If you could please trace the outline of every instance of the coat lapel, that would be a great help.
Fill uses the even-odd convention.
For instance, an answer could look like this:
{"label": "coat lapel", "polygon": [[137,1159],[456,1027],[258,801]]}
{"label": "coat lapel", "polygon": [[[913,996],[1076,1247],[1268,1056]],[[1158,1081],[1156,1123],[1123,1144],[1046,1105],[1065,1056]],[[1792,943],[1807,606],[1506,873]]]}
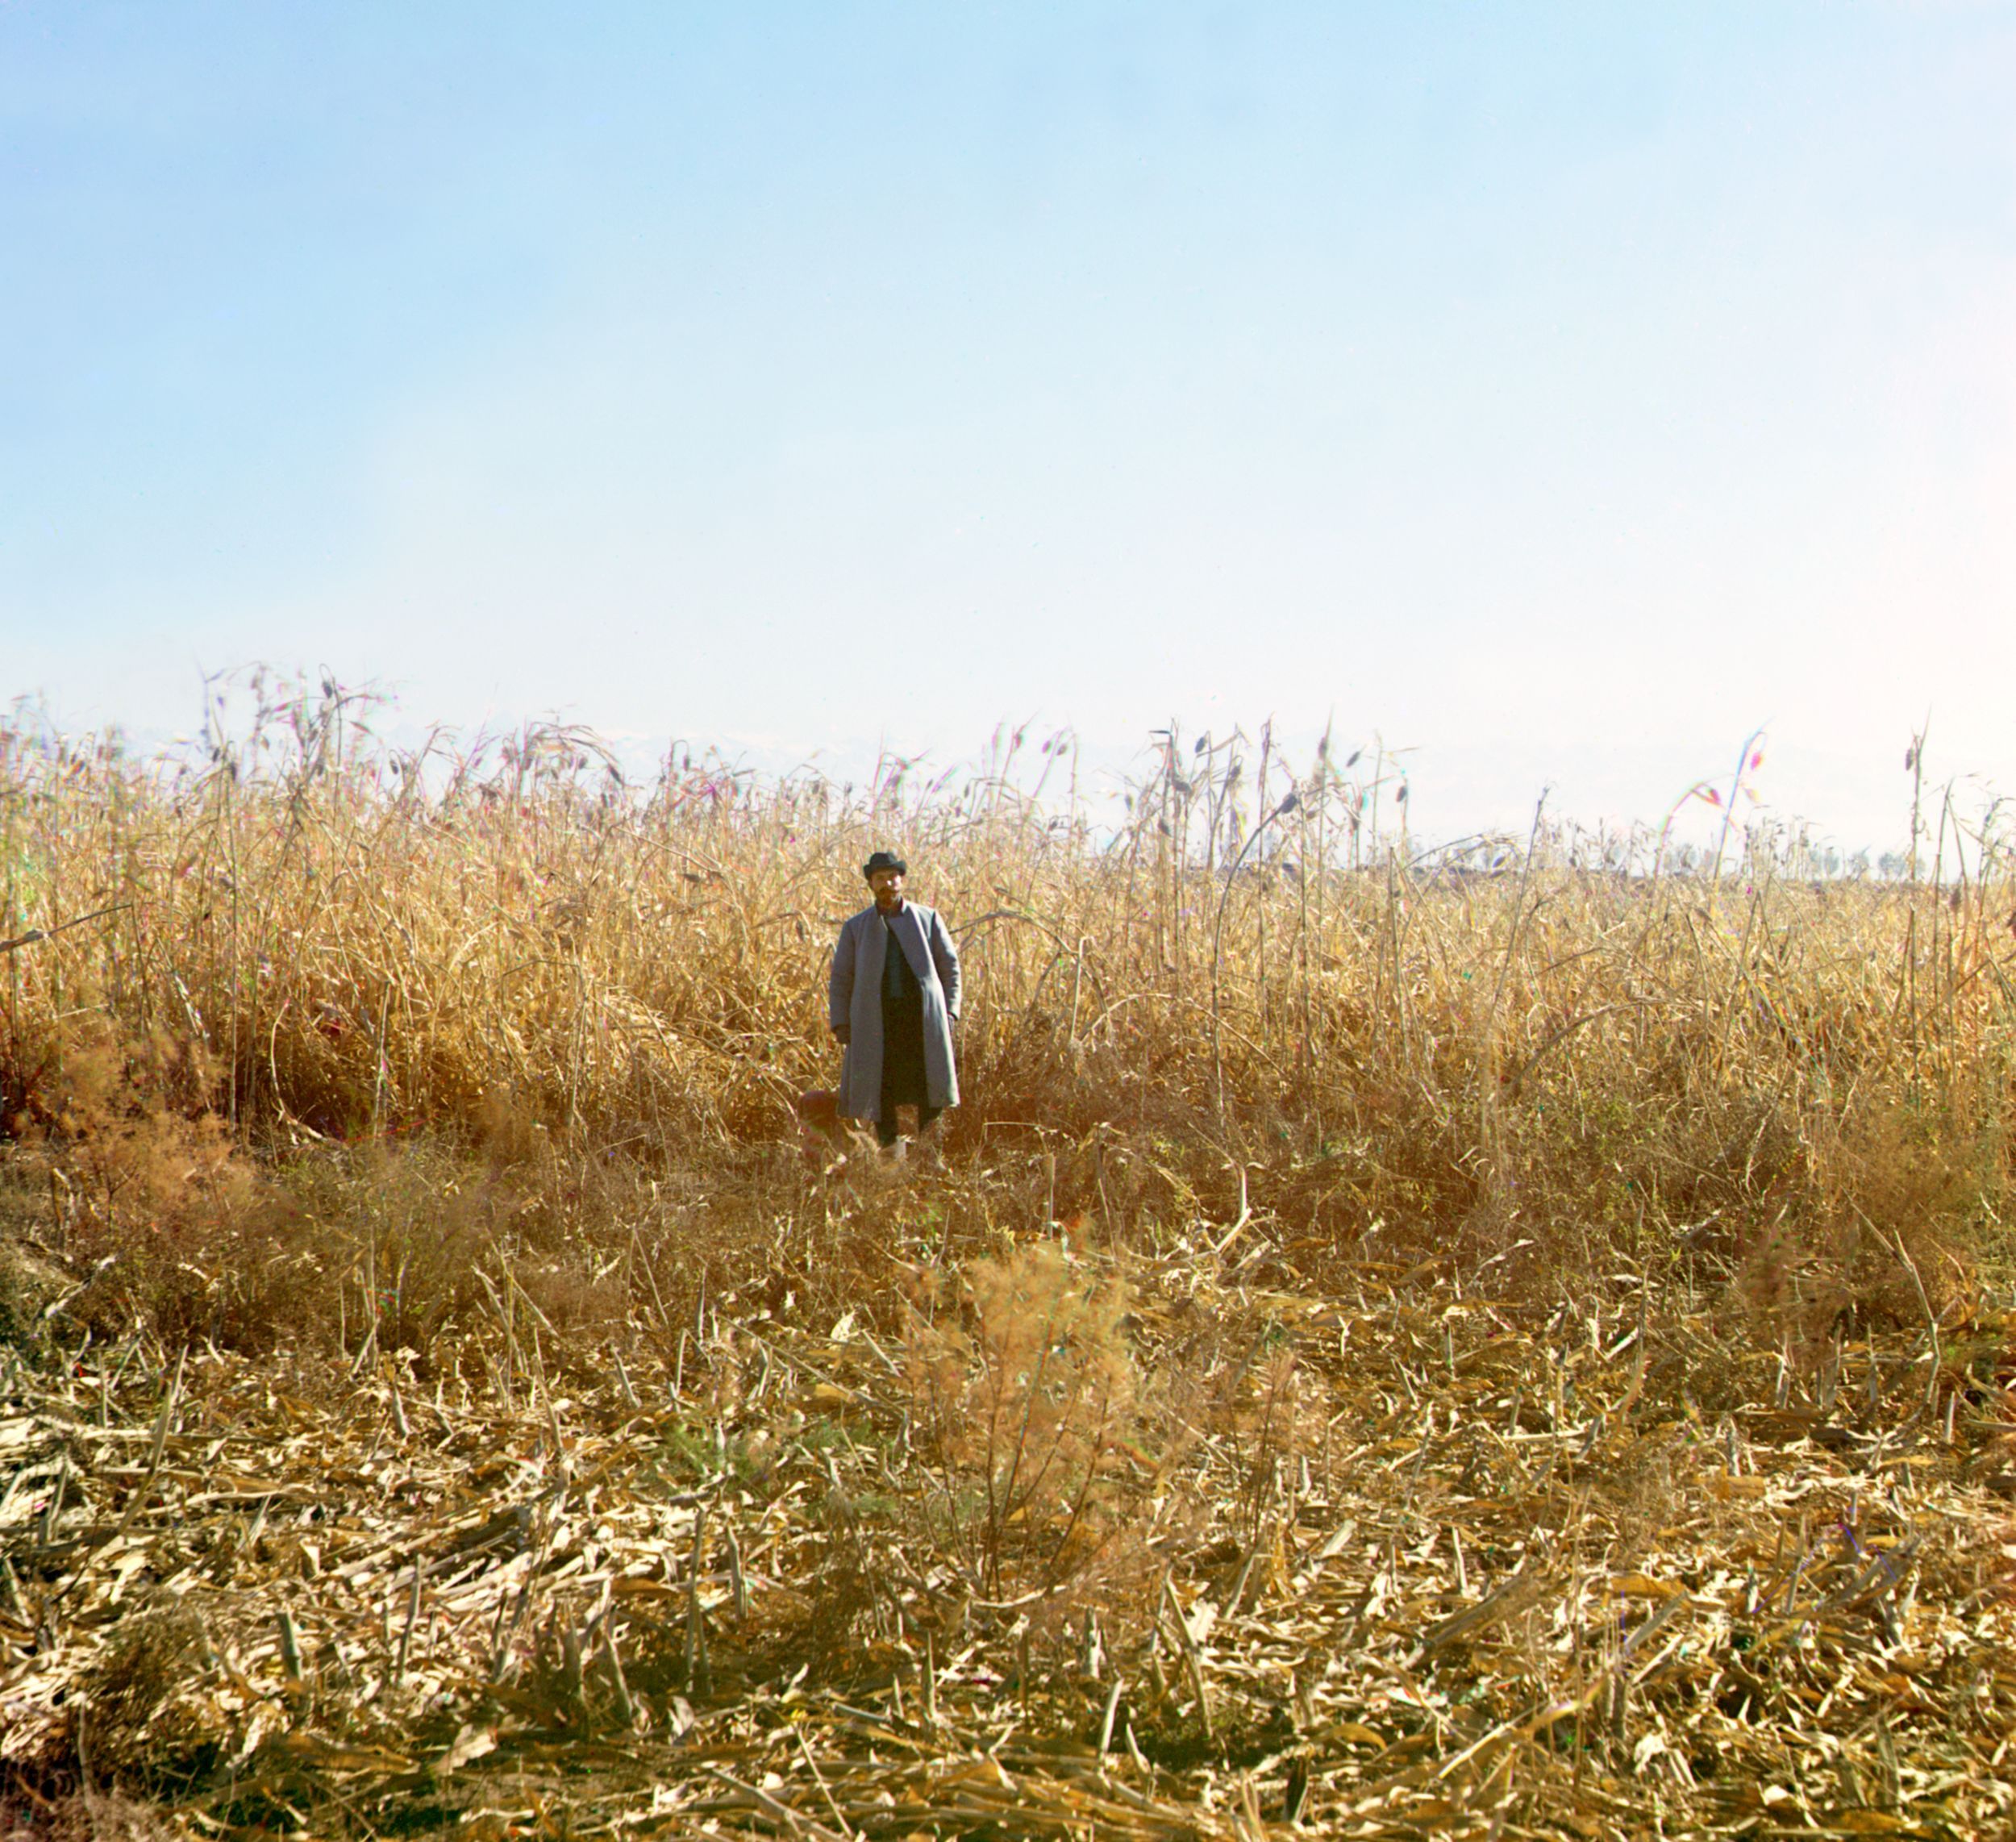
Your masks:
{"label": "coat lapel", "polygon": [[887,930],[882,924],[878,911],[872,908],[867,913],[864,931],[865,936],[857,976],[870,990],[879,993],[885,961]]}
{"label": "coat lapel", "polygon": [[918,913],[918,905],[908,902],[901,915],[897,916],[893,931],[914,973],[918,973],[918,983],[929,990],[931,985],[931,951],[923,940],[923,917]]}

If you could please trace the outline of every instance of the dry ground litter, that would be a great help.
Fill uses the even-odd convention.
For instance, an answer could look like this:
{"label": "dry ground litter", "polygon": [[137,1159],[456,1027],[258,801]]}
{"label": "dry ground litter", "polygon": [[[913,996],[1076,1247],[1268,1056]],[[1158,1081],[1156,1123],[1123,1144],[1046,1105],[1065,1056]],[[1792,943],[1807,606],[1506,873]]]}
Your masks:
{"label": "dry ground litter", "polygon": [[[193,1349],[176,1361],[110,1348],[58,1376],[14,1365],[0,1410],[6,1499],[0,1509],[0,1743],[27,1831],[38,1764],[140,1790],[185,1834],[640,1835],[1263,1836],[1289,1824],[1347,1836],[1989,1835],[2016,1811],[2016,1549],[2004,1423],[1993,1410],[1928,1408],[1935,1361],[2016,1365],[2016,1321],[1986,1309],[1949,1316],[1936,1359],[1923,1331],[1840,1346],[1809,1377],[1622,1275],[1572,1306],[1492,1297],[1489,1281],[1367,1261],[1318,1290],[1264,1235],[1203,1228],[1153,1256],[1080,1245],[1056,1225],[1033,1252],[892,1233],[886,1308],[815,1324],[787,1309],[703,1306],[690,1326],[637,1322],[594,1363],[548,1374],[531,1308],[427,1383],[369,1349],[348,1369]],[[940,1282],[960,1257],[1027,1278],[1051,1310],[1124,1282],[1125,1317],[1098,1323],[1141,1380],[1125,1439],[1098,1479],[1114,1532],[1070,1574],[985,1571],[937,1512],[960,1461],[931,1429],[948,1386],[986,1385],[987,1325]],[[826,1186],[832,1219],[880,1224],[985,1175],[959,1171]]]}

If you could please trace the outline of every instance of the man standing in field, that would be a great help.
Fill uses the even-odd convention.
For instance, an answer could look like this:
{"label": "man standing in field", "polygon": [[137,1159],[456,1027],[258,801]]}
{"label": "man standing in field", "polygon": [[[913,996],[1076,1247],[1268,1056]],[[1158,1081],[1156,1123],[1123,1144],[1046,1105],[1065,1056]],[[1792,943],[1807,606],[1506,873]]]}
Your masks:
{"label": "man standing in field", "polygon": [[874,902],[843,923],[835,950],[829,986],[829,1026],[844,1051],[837,1108],[841,1116],[870,1120],[885,1152],[898,1143],[898,1108],[915,1107],[921,1141],[941,1112],[959,1100],[952,1031],[959,1015],[960,978],[958,956],[948,930],[936,911],[905,899],[907,865],[893,852],[877,850],[863,867]]}

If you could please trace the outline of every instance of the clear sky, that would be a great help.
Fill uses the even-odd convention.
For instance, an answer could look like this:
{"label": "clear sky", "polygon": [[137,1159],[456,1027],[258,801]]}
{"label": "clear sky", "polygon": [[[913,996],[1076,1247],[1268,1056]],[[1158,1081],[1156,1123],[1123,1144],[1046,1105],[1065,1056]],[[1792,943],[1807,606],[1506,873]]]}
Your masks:
{"label": "clear sky", "polygon": [[1778,0],[1394,4],[512,3],[0,0],[0,694],[43,691],[65,720],[165,733],[195,721],[200,673],[263,659],[395,689],[408,718],[470,723],[553,711],[629,736],[717,740],[764,761],[875,744],[969,756],[998,719],[1077,727],[1095,756],[1118,759],[1156,723],[1258,724],[1410,747],[1419,821],[1445,833],[1515,819],[1545,782],[1564,811],[1651,817],[1767,724],[1766,795],[1853,844],[1901,835],[1906,741],[1930,711],[1934,777],[1972,770],[2016,792],[2016,6]]}

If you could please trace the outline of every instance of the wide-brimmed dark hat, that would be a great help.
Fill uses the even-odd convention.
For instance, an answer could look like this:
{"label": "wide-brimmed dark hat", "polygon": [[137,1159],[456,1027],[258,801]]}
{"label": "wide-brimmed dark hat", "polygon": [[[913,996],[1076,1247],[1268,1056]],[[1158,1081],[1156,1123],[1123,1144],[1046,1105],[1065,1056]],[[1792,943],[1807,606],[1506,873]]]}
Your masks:
{"label": "wide-brimmed dark hat", "polygon": [[908,873],[908,865],[899,855],[887,850],[875,851],[863,866],[864,878],[872,880],[877,871],[892,870],[906,876]]}

